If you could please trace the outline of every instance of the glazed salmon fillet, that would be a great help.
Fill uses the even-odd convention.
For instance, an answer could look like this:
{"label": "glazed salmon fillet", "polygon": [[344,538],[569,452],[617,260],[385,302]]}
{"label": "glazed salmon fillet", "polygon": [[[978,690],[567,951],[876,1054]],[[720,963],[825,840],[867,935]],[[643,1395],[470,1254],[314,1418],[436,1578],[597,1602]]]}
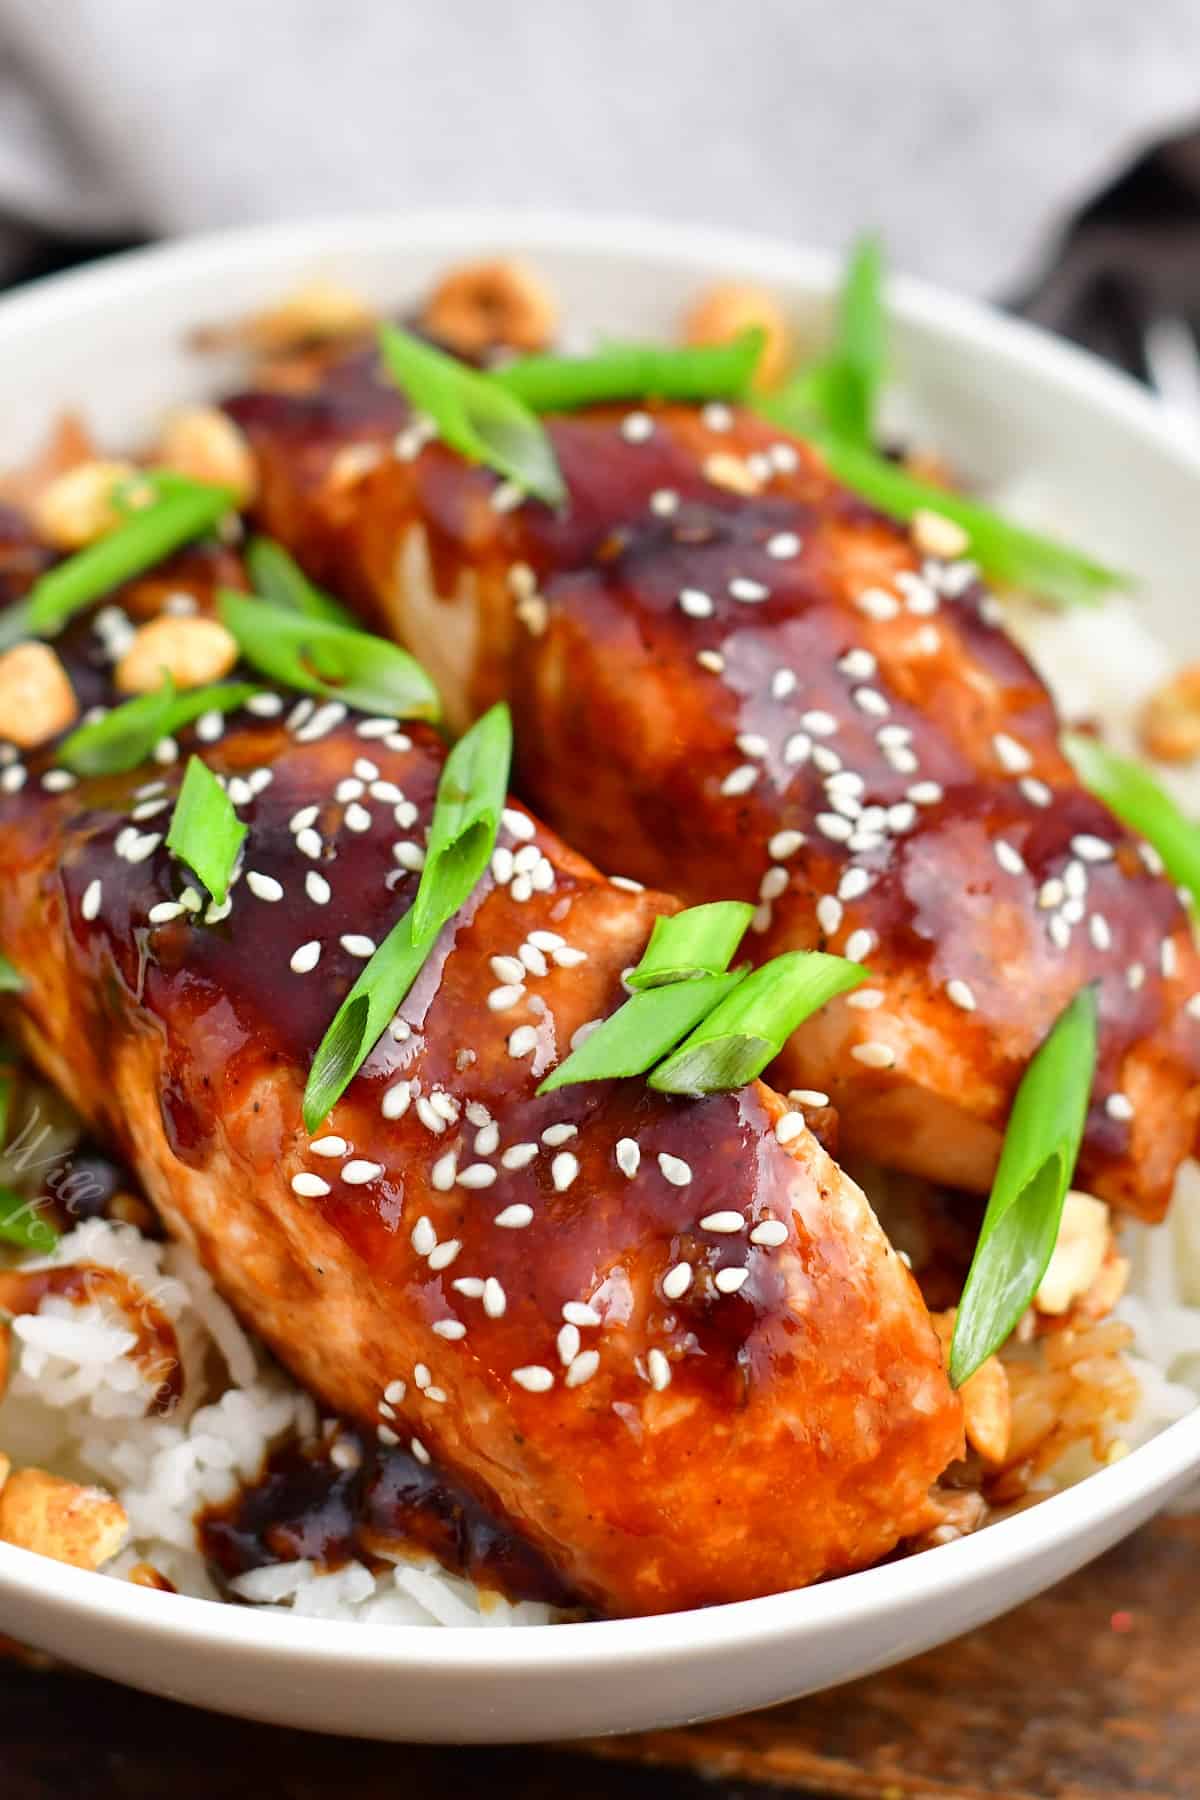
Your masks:
{"label": "glazed salmon fillet", "polygon": [[988,1190],[1018,1079],[1059,1012],[1085,982],[1100,984],[1100,1056],[1077,1181],[1148,1220],[1162,1216],[1200,1114],[1200,968],[1186,913],[1154,854],[1081,787],[1059,747],[1059,723],[1046,687],[1004,630],[998,605],[965,560],[922,554],[909,534],[837,484],[814,449],[729,406],[609,408],[545,421],[570,493],[560,516],[430,443],[366,352],[355,352],[228,403],[258,453],[261,522],[321,578],[433,665],[460,721],[503,694],[513,700],[520,793],[595,863],[694,901],[739,897],[757,902],[755,955],[819,947],[865,963],[871,980],[801,1026],[770,1073],[779,1088],[817,1091],[833,1100],[847,1151],[963,1189]]}
{"label": "glazed salmon fillet", "polygon": [[[411,903],[444,750],[435,731],[263,689],[236,714],[204,718],[180,742],[222,776],[249,834],[228,909],[211,905],[163,841],[186,757],[76,781],[44,752],[4,751],[0,782],[0,945],[27,980],[9,1020],[36,1061],[136,1170],[170,1231],[193,1247],[228,1300],[322,1404],[450,1475],[550,1564],[579,1603],[604,1613],[642,1614],[763,1595],[871,1563],[938,1518],[929,1487],[962,1449],[961,1412],[918,1289],[858,1190],[779,1095],[760,1083],[695,1102],[657,1096],[640,1079],[534,1092],[583,1026],[621,1004],[621,977],[672,900],[612,884],[515,802],[506,811],[490,870],[442,934],[416,983],[330,1116],[310,1135],[300,1103],[313,1052],[365,959]],[[84,705],[105,703],[114,645],[163,604],[209,606],[212,581],[240,579],[230,553],[193,551],[74,622],[54,645]]]}

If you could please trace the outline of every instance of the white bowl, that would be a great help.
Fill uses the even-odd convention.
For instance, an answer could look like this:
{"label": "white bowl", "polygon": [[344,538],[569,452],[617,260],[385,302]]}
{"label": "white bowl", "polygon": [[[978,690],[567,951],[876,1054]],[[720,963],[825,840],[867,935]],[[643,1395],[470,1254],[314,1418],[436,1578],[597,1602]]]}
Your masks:
{"label": "white bowl", "polygon": [[[653,1728],[756,1708],[867,1674],[983,1623],[1070,1573],[1142,1522],[1200,1471],[1200,1415],[1192,1414],[1116,1465],[1021,1515],[915,1558],[774,1598],[652,1619],[504,1631],[347,1625],[161,1595],[0,1547],[0,1629],[97,1672],[179,1699],[273,1722],[346,1733],[425,1741],[518,1741]],[[418,293],[449,260],[491,249],[527,254],[559,289],[572,324],[650,334],[671,333],[683,302],[702,282],[735,274],[769,284],[814,329],[823,321],[837,270],[834,258],[748,238],[625,221],[600,222],[489,213],[358,219],[236,232],[131,255],[45,282],[0,302],[0,388],[5,400],[0,462],[9,463],[37,441],[58,408],[81,407],[109,444],[135,439],[169,403],[208,391],[235,373],[184,349],[187,329],[267,304],[300,278],[335,272],[390,306]],[[1037,331],[961,300],[898,280],[893,291],[896,342],[907,386],[944,447],[980,477],[1003,481],[1035,470],[1055,512],[1093,548],[1144,576],[1155,628],[1195,655],[1195,517],[1200,496],[1200,457],[1175,435],[1161,410],[1133,383]]]}

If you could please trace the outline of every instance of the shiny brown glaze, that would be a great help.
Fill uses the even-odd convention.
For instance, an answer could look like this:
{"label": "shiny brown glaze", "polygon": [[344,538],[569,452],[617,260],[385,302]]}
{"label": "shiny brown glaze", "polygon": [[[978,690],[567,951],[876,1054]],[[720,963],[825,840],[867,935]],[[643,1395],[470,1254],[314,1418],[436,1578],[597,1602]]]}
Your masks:
{"label": "shiny brown glaze", "polygon": [[51,1295],[65,1298],[78,1306],[103,1303],[120,1313],[136,1340],[129,1353],[148,1382],[155,1383],[151,1410],[167,1416],[173,1411],[183,1392],[182,1364],[175,1329],[162,1309],[120,1269],[83,1263],[31,1269],[0,1269],[0,1311],[15,1316],[36,1313],[42,1300]]}
{"label": "shiny brown glaze", "polygon": [[498,512],[496,481],[432,446],[414,457],[402,408],[359,354],[304,393],[251,393],[230,404],[260,453],[263,521],[318,573],[434,662],[462,717],[504,692],[514,700],[522,794],[597,863],[694,900],[734,896],[757,900],[756,953],[813,947],[854,955],[871,967],[869,996],[835,1001],[796,1034],[773,1072],[779,1086],[826,1091],[838,1109],[846,1149],[961,1187],[987,1190],[1017,1080],[1058,1013],[1085,982],[1099,982],[1102,1048],[1079,1171],[1079,1183],[1148,1218],[1161,1216],[1200,1114],[1200,968],[1185,913],[1150,851],[1081,788],[1058,748],[1058,721],[1044,684],[998,623],[998,609],[965,563],[921,559],[909,536],[832,481],[816,451],[730,409],[608,409],[547,423],[571,493],[561,517],[534,502]]}
{"label": "shiny brown glaze", "polygon": [[[860,1195],[806,1131],[774,1133],[785,1103],[761,1085],[701,1102],[668,1101],[637,1080],[534,1094],[579,1027],[611,1011],[666,899],[611,885],[517,807],[506,813],[495,865],[443,936],[389,1029],[313,1143],[299,1118],[308,1059],[362,963],[347,935],[380,941],[416,892],[394,845],[422,843],[444,750],[432,730],[378,725],[305,703],[265,718],[248,710],[188,741],[218,773],[248,783],[237,803],[250,835],[228,918],[187,911],[152,924],[150,908],[186,897],[190,877],[161,844],[184,759],[58,790],[50,752],[0,770],[0,943],[30,982],[16,1008],[17,1026],[40,1065],[130,1160],[171,1231],[193,1246],[232,1303],[326,1406],[444,1472],[552,1566],[565,1590],[604,1612],[650,1612],[770,1592],[873,1561],[929,1518],[928,1485],[960,1449],[960,1418],[920,1296]],[[105,628],[86,618],[58,640],[69,670],[103,670]],[[208,602],[214,553],[195,552],[149,585]],[[692,1270],[688,1292],[668,1302],[662,1279],[680,1261]],[[492,959],[524,957],[526,980],[505,984]],[[299,974],[290,959],[305,942],[321,945],[317,968]],[[626,1138],[640,1150],[640,1167],[623,1174],[615,1147]],[[781,1243],[753,1243],[750,1233],[768,1219],[784,1227]],[[147,583],[116,601],[137,618]],[[702,1223],[717,1211],[737,1215],[733,1233]],[[489,998],[504,984],[521,988],[502,1011]]]}

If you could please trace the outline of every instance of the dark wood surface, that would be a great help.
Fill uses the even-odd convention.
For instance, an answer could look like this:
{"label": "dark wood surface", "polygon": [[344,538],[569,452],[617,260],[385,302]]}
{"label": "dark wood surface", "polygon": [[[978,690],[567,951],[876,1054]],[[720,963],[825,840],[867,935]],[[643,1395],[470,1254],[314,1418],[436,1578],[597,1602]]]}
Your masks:
{"label": "dark wood surface", "polygon": [[437,1749],[344,1742],[221,1719],[70,1673],[12,1667],[0,1679],[0,1796],[5,1800],[208,1800],[215,1794],[253,1794],[256,1800],[308,1800],[345,1793],[359,1800],[435,1800],[485,1787],[491,1800],[570,1794],[574,1800],[600,1800],[618,1791],[629,1800],[735,1800],[777,1788],[856,1800],[1078,1800],[1195,1800],[1200,1791],[1200,1518],[1159,1521],[1070,1581],[987,1628],[871,1680],[740,1720],[575,1748]]}

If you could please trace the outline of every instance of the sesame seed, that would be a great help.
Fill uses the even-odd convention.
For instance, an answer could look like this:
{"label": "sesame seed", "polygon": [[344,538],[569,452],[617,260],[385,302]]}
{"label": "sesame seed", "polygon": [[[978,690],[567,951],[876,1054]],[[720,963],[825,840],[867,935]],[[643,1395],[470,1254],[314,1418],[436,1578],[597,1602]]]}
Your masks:
{"label": "sesame seed", "polygon": [[438,1191],[449,1191],[454,1185],[457,1174],[457,1153],[452,1150],[445,1153],[435,1161],[430,1175],[431,1185]]}
{"label": "sesame seed", "polygon": [[603,1322],[601,1315],[590,1305],[576,1301],[568,1301],[562,1305],[562,1316],[568,1322],[583,1328],[599,1327]]}
{"label": "sesame seed", "polygon": [[749,1277],[749,1270],[745,1268],[726,1267],[717,1271],[714,1279],[716,1287],[722,1294],[731,1295],[737,1292]]}
{"label": "sesame seed", "polygon": [[1160,966],[1163,977],[1170,980],[1178,973],[1178,954],[1175,942],[1171,939],[1164,939],[1161,946],[1160,957]]}
{"label": "sesame seed", "polygon": [[376,947],[374,942],[371,938],[361,934],[350,933],[341,936],[339,942],[347,954],[359,959],[366,959],[373,955]]}
{"label": "sesame seed", "polygon": [[272,692],[263,692],[251,696],[246,703],[247,710],[259,717],[277,717],[283,709],[282,697]]}
{"label": "sesame seed", "polygon": [[857,608],[867,616],[881,622],[896,618],[900,611],[900,603],[892,594],[881,588],[873,587],[865,590],[857,596],[854,603]]}
{"label": "sesame seed", "polygon": [[837,722],[833,715],[824,709],[810,709],[801,716],[801,724],[811,733],[816,736],[826,736],[834,734],[838,730]]}
{"label": "sesame seed", "polygon": [[416,1461],[426,1466],[430,1465],[431,1461],[430,1453],[419,1439],[414,1437],[410,1441],[410,1452]]}
{"label": "sesame seed", "polygon": [[400,1405],[406,1397],[407,1389],[407,1383],[401,1379],[396,1379],[389,1383],[384,1392],[383,1398],[390,1405],[394,1407]]}
{"label": "sesame seed", "polygon": [[357,833],[364,833],[371,828],[372,821],[371,814],[359,802],[354,802],[346,808],[344,815],[344,822],[347,828]]}
{"label": "sesame seed", "polygon": [[786,1111],[776,1122],[774,1130],[777,1141],[785,1146],[795,1141],[806,1132],[807,1126],[803,1113],[796,1111]]}
{"label": "sesame seed", "polygon": [[417,1221],[412,1231],[410,1240],[412,1248],[419,1256],[427,1257],[437,1244],[436,1233],[428,1216],[422,1215]]}
{"label": "sesame seed", "polygon": [[1109,950],[1112,945],[1112,933],[1107,919],[1103,914],[1093,913],[1089,920],[1089,934],[1095,948],[1102,952]]}
{"label": "sesame seed", "polygon": [[493,1220],[496,1225],[505,1229],[524,1229],[531,1223],[534,1215],[532,1207],[525,1203],[514,1203],[503,1209]]}
{"label": "sesame seed", "polygon": [[885,717],[890,713],[890,705],[885,696],[876,689],[864,685],[854,690],[852,697],[859,709],[872,716]]}
{"label": "sesame seed", "polygon": [[815,822],[822,835],[834,842],[847,843],[854,834],[852,822],[836,813],[818,813]]}
{"label": "sesame seed", "polygon": [[830,1096],[824,1091],[812,1089],[799,1088],[788,1091],[788,1099],[798,1106],[814,1108],[823,1108],[830,1105]]}
{"label": "sesame seed", "polygon": [[852,962],[861,962],[871,953],[877,942],[876,935],[872,930],[861,928],[850,934],[845,944],[843,952],[846,959]]}
{"label": "sesame seed", "polygon": [[410,1105],[412,1096],[410,1082],[400,1081],[387,1089],[381,1099],[380,1110],[383,1117],[390,1120],[398,1119],[406,1113]]}
{"label": "sesame seed", "polygon": [[760,759],[768,755],[769,747],[767,739],[759,734],[755,733],[741,733],[734,739],[738,749],[747,757]]}
{"label": "sesame seed", "polygon": [[954,1005],[965,1011],[975,1011],[977,1002],[973,991],[967,982],[960,978],[953,978],[946,983],[946,992],[948,997]]}
{"label": "sesame seed", "polygon": [[1071,841],[1072,851],[1085,862],[1097,863],[1109,860],[1114,856],[1114,847],[1112,843],[1093,834],[1083,833],[1074,836]]}
{"label": "sesame seed", "polygon": [[878,1042],[866,1042],[852,1047],[851,1054],[854,1058],[865,1066],[875,1069],[887,1069],[894,1066],[896,1059],[894,1051],[888,1045]]}
{"label": "sesame seed", "polygon": [[102,898],[102,882],[98,879],[93,879],[87,886],[82,897],[80,907],[82,917],[88,921],[93,921],[99,914]]}
{"label": "sesame seed", "polygon": [[771,1248],[779,1247],[788,1240],[788,1227],[782,1220],[768,1219],[755,1226],[750,1233],[750,1241],[756,1245]]}
{"label": "sesame seed", "polygon": [[677,512],[680,503],[678,493],[669,489],[658,489],[650,495],[650,510],[658,517],[671,517]]}
{"label": "sesame seed", "polygon": [[1061,913],[1056,913],[1051,916],[1048,925],[1048,930],[1051,940],[1057,948],[1064,951],[1069,947],[1070,939],[1070,925]]}
{"label": "sesame seed", "polygon": [[383,1173],[383,1165],[364,1159],[355,1159],[345,1164],[341,1172],[342,1179],[349,1185],[365,1185],[379,1178]]}
{"label": "sesame seed", "polygon": [[158,903],[150,908],[147,916],[149,924],[156,925],[168,923],[181,916],[186,910],[180,901],[167,901]]}
{"label": "sesame seed", "polygon": [[792,856],[805,842],[804,834],[800,831],[788,829],[775,833],[768,841],[768,852],[775,861],[782,861]]}
{"label": "sesame seed", "polygon": [[505,1314],[507,1306],[506,1292],[500,1282],[494,1277],[488,1277],[483,1284],[482,1293],[482,1301],[485,1314],[492,1319],[498,1319]]}
{"label": "sesame seed", "polygon": [[562,1122],[546,1128],[541,1134],[541,1141],[548,1146],[556,1148],[565,1143],[578,1134],[578,1128],[574,1123]]}
{"label": "sesame seed", "polygon": [[668,1153],[659,1153],[657,1157],[658,1166],[664,1178],[673,1186],[682,1187],[688,1185],[692,1179],[692,1169],[686,1161]]}
{"label": "sesame seed", "polygon": [[728,583],[728,591],[734,599],[747,603],[757,603],[769,598],[770,590],[764,584],[746,577],[735,577]]}
{"label": "sesame seed", "polygon": [[746,1222],[742,1214],[731,1210],[722,1210],[707,1215],[700,1220],[700,1229],[719,1234],[733,1234],[741,1231],[745,1228]]}
{"label": "sesame seed", "polygon": [[538,1145],[534,1143],[521,1143],[508,1147],[500,1157],[501,1165],[507,1170],[514,1171],[522,1169],[534,1160],[538,1153]]}
{"label": "sesame seed", "polygon": [[574,1324],[568,1323],[562,1326],[556,1338],[556,1345],[560,1361],[565,1366],[569,1366],[581,1349],[581,1342],[579,1330]]}
{"label": "sesame seed", "polygon": [[917,815],[915,806],[908,801],[895,803],[887,808],[886,821],[888,828],[895,834],[899,835],[911,830],[915,826]]}
{"label": "sesame seed", "polygon": [[1018,784],[1022,794],[1034,806],[1041,808],[1049,807],[1053,798],[1052,791],[1047,784],[1035,777],[1025,776]]}
{"label": "sesame seed", "polygon": [[797,686],[797,677],[791,669],[785,668],[778,668],[773,675],[770,684],[770,691],[773,698],[777,700],[783,700],[792,694]]}
{"label": "sesame seed", "polygon": [[775,534],[767,540],[765,547],[766,554],[776,560],[785,560],[798,555],[802,547],[802,541],[798,535],[789,531],[783,531]]}
{"label": "sesame seed", "polygon": [[548,973],[548,964],[542,951],[528,941],[520,946],[519,957],[523,969],[538,978],[544,978]]}
{"label": "sesame seed", "polygon": [[1161,856],[1153,846],[1145,842],[1138,844],[1138,853],[1144,865],[1152,875],[1160,875],[1164,874],[1164,864]]}
{"label": "sesame seed", "polygon": [[843,916],[842,902],[832,895],[823,895],[818,900],[816,906],[816,916],[819,927],[827,937],[832,937],[840,928]]}
{"label": "sesame seed", "polygon": [[502,1012],[511,1010],[524,998],[526,990],[522,983],[513,983],[494,988],[487,994],[487,1007],[494,1012]]}
{"label": "sesame seed", "polygon": [[306,856],[313,860],[320,858],[323,853],[323,844],[320,836],[313,828],[303,828],[296,835],[296,847]]}
{"label": "sesame seed", "polygon": [[713,674],[721,674],[725,667],[724,657],[718,651],[710,649],[702,649],[696,653],[696,663]]}
{"label": "sesame seed", "polygon": [[297,948],[290,959],[290,966],[293,971],[301,974],[309,972],[317,966],[321,956],[321,944],[315,940],[310,940]]}
{"label": "sesame seed", "polygon": [[918,806],[930,806],[940,804],[944,797],[944,791],[938,783],[931,781],[924,781],[913,784],[906,791],[906,797]]}
{"label": "sesame seed", "polygon": [[881,990],[874,988],[861,988],[844,995],[845,1002],[848,1006],[861,1010],[875,1010],[883,1004],[885,996]]}
{"label": "sesame seed", "polygon": [[246,883],[251,892],[258,898],[266,902],[275,903],[283,898],[284,890],[281,883],[276,879],[251,869],[246,875]]}
{"label": "sesame seed", "polygon": [[661,1285],[664,1296],[671,1300],[678,1300],[690,1288],[693,1278],[693,1270],[691,1265],[684,1260],[672,1266],[663,1277]]}
{"label": "sesame seed", "polygon": [[477,1131],[474,1143],[475,1153],[480,1156],[492,1156],[499,1147],[500,1137],[499,1125],[490,1121]]}
{"label": "sesame seed", "polygon": [[529,1392],[538,1393],[547,1391],[554,1386],[554,1376],[551,1370],[541,1365],[526,1365],[512,1370],[512,1379],[520,1386]]}
{"label": "sesame seed", "polygon": [[431,1270],[439,1271],[451,1265],[457,1257],[461,1249],[461,1239],[453,1238],[438,1243],[429,1253],[428,1262]]}
{"label": "sesame seed", "polygon": [[650,1349],[647,1356],[647,1368],[651,1386],[656,1391],[662,1391],[670,1385],[672,1374],[670,1363],[661,1349],[656,1346]]}
{"label": "sesame seed", "polygon": [[[1139,991],[1144,984],[1146,972],[1143,964],[1138,961],[1129,966],[1126,972],[1126,979],[1129,989],[1134,992]],[[1192,1005],[1189,1001],[1189,1011]]]}
{"label": "sesame seed", "polygon": [[1088,875],[1082,861],[1072,860],[1063,869],[1063,882],[1067,895],[1078,900],[1084,899],[1087,893],[1088,883]]}
{"label": "sesame seed", "polygon": [[1053,910],[1060,906],[1067,894],[1063,881],[1057,877],[1049,877],[1040,887],[1037,898],[1038,908],[1045,910]]}
{"label": "sesame seed", "polygon": [[511,1057],[519,1059],[532,1054],[537,1045],[537,1031],[534,1026],[526,1024],[518,1027],[508,1037],[508,1052]]}
{"label": "sesame seed", "polygon": [[615,1156],[618,1167],[627,1178],[632,1179],[637,1175],[640,1166],[641,1152],[636,1140],[628,1137],[619,1139],[615,1148]]}
{"label": "sesame seed", "polygon": [[466,1326],[459,1320],[447,1318],[434,1322],[431,1329],[437,1335],[444,1339],[454,1341],[463,1338],[466,1334]]}
{"label": "sesame seed", "polygon": [[872,878],[868,871],[858,867],[853,867],[846,870],[839,881],[838,898],[844,902],[850,902],[863,896],[872,885]]}
{"label": "sesame seed", "polygon": [[400,1441],[397,1434],[386,1424],[381,1424],[377,1429],[376,1434],[378,1441],[388,1448],[396,1447]]}
{"label": "sesame seed", "polygon": [[291,1186],[294,1192],[304,1197],[316,1198],[329,1194],[331,1190],[329,1183],[314,1173],[302,1171],[292,1177]]}
{"label": "sesame seed", "polygon": [[1005,840],[999,839],[994,842],[993,848],[996,861],[1003,870],[1015,876],[1025,872],[1026,865],[1019,851]]}
{"label": "sesame seed", "polygon": [[339,1136],[330,1134],[314,1140],[309,1145],[310,1152],[323,1157],[340,1159],[346,1155],[348,1148],[347,1140]]}
{"label": "sesame seed", "polygon": [[795,732],[786,739],[783,750],[784,763],[789,766],[798,766],[807,761],[813,750],[812,737],[806,732]]}
{"label": "sesame seed", "polygon": [[580,1353],[573,1361],[564,1378],[564,1385],[570,1389],[582,1385],[592,1378],[599,1366],[599,1353],[593,1348]]}
{"label": "sesame seed", "polygon": [[678,606],[687,616],[699,619],[711,617],[715,609],[713,600],[709,595],[701,590],[689,587],[681,590],[678,596]]}
{"label": "sesame seed", "polygon": [[758,780],[760,771],[753,763],[745,763],[735,768],[725,777],[720,786],[720,791],[723,796],[730,797],[739,796],[749,791]]}
{"label": "sesame seed", "polygon": [[653,435],[654,427],[653,419],[645,412],[637,411],[629,414],[621,421],[620,433],[627,442],[637,444],[645,442]]}
{"label": "sesame seed", "polygon": [[1104,1105],[1106,1114],[1115,1120],[1123,1122],[1127,1122],[1133,1119],[1135,1111],[1133,1104],[1125,1093],[1119,1091],[1115,1091],[1107,1096]]}
{"label": "sesame seed", "polygon": [[1033,759],[1029,751],[1011,735],[1003,732],[993,734],[992,742],[995,753],[1004,770],[1011,774],[1021,774],[1027,772],[1032,766]]}
{"label": "sesame seed", "polygon": [[578,1175],[580,1166],[577,1157],[570,1152],[564,1151],[554,1157],[551,1166],[551,1178],[556,1191],[563,1192],[570,1187]]}

